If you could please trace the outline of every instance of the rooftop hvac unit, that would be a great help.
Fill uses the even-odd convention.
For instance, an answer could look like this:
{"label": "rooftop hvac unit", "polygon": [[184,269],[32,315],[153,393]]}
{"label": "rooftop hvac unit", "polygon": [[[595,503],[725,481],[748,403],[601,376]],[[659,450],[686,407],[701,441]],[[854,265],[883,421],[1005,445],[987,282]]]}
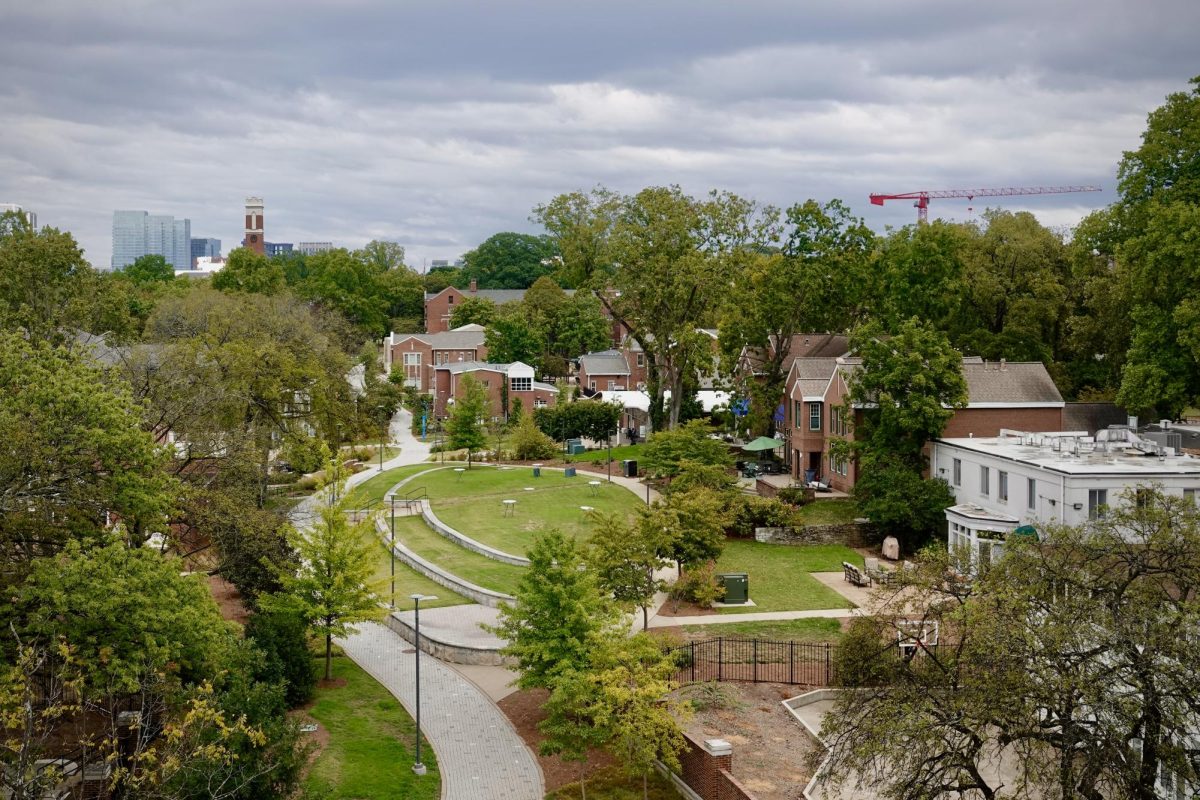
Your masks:
{"label": "rooftop hvac unit", "polygon": [[1162,432],[1149,432],[1142,434],[1142,438],[1155,444],[1165,448],[1170,448],[1177,452],[1181,452],[1183,444],[1182,439],[1182,434],[1177,432],[1164,431]]}

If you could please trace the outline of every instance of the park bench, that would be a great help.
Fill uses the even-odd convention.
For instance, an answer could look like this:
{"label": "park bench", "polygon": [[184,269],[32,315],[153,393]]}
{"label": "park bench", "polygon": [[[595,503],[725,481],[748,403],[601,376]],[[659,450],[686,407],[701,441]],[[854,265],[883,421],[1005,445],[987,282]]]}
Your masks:
{"label": "park bench", "polygon": [[848,562],[843,562],[844,579],[854,585],[862,587],[870,587],[872,580],[869,576],[865,575],[858,567]]}

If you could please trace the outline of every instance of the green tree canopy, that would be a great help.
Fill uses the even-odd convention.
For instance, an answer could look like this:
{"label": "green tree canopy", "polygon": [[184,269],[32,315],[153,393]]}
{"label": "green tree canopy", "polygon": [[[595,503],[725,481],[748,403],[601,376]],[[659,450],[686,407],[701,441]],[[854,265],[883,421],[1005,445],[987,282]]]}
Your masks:
{"label": "green tree canopy", "polygon": [[388,304],[379,287],[378,278],[382,273],[374,261],[366,261],[342,248],[310,255],[307,262],[307,278],[296,287],[298,295],[337,310],[365,333],[377,339],[387,334],[388,323]]}
{"label": "green tree canopy", "polygon": [[510,232],[502,232],[492,236],[463,256],[462,279],[466,281],[475,280],[480,289],[524,289],[529,287],[538,279],[555,271],[557,251],[550,237]]}
{"label": "green tree canopy", "polygon": [[285,285],[284,269],[281,264],[249,249],[244,247],[235,249],[229,254],[225,266],[212,277],[212,287],[225,292],[240,292],[272,295],[281,291]]}
{"label": "green tree canopy", "polygon": [[648,473],[669,477],[679,474],[685,462],[719,466],[731,466],[733,462],[728,445],[719,439],[712,438],[710,427],[703,420],[693,420],[673,430],[655,432],[650,436],[642,453],[642,462]]}
{"label": "green tree canopy", "polygon": [[592,534],[586,553],[586,562],[596,574],[599,587],[610,594],[618,603],[636,606],[642,610],[644,630],[648,628],[648,609],[657,593],[664,588],[665,582],[655,577],[655,572],[669,563],[659,554],[661,535],[645,526],[637,526],[616,515],[597,514],[592,526]]}
{"label": "green tree canopy", "polygon": [[92,316],[87,290],[93,273],[83,256],[83,252],[71,235],[48,226],[34,232],[27,224],[12,224],[0,236],[0,325],[6,330],[24,329],[33,338],[60,342],[66,329],[80,327],[80,322]]}
{"label": "green tree canopy", "polygon": [[120,274],[136,284],[145,284],[159,282],[169,282],[175,279],[174,267],[162,256],[157,254],[148,254],[140,257],[131,264],[120,270]]}
{"label": "green tree canopy", "polygon": [[468,456],[468,468],[470,468],[472,453],[483,448],[486,444],[485,423],[491,416],[490,400],[486,389],[470,375],[464,375],[461,380],[462,391],[461,396],[451,407],[446,429],[451,449],[466,449]]}
{"label": "green tree canopy", "polygon": [[450,320],[450,327],[455,328],[470,324],[478,324],[486,327],[492,324],[498,312],[495,304],[490,298],[467,296],[452,309]]}
{"label": "green tree canopy", "polygon": [[515,603],[501,605],[498,624],[492,629],[508,643],[502,652],[516,658],[520,673],[516,684],[522,688],[552,687],[561,675],[570,670],[587,670],[597,643],[618,623],[619,616],[609,601],[600,595],[593,572],[583,568],[582,554],[578,546],[555,528],[537,534],[527,554],[531,566],[524,572],[515,594]]}
{"label": "green tree canopy", "polygon": [[96,536],[111,518],[120,519],[134,547],[166,520],[175,498],[175,487],[162,470],[165,455],[141,427],[141,413],[126,389],[107,381],[96,366],[51,345],[4,333],[0,337],[0,436],[7,443],[0,458],[0,537],[10,558],[28,559],[53,553],[67,538]]}

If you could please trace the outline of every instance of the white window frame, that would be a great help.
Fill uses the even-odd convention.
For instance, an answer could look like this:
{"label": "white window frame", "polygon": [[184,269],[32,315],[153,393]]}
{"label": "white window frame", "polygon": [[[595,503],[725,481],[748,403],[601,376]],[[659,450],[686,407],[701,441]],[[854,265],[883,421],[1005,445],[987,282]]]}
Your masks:
{"label": "white window frame", "polygon": [[816,402],[808,402],[808,431],[822,431],[822,403]]}
{"label": "white window frame", "polygon": [[998,471],[998,500],[1006,503],[1009,497],[1008,490],[1008,472],[1004,471]]}
{"label": "white window frame", "polygon": [[952,458],[952,485],[956,487],[961,487],[962,479],[962,463],[960,458]]}
{"label": "white window frame", "polygon": [[984,465],[980,465],[980,493],[984,496],[990,496],[990,468]]}
{"label": "white window frame", "polygon": [[532,377],[512,377],[510,380],[510,391],[518,392],[523,391],[532,391]]}
{"label": "white window frame", "polygon": [[1037,481],[1035,478],[1027,478],[1027,508],[1032,511],[1036,511]]}
{"label": "white window frame", "polygon": [[1088,489],[1088,518],[1093,520],[1102,518],[1105,516],[1107,504],[1107,489]]}

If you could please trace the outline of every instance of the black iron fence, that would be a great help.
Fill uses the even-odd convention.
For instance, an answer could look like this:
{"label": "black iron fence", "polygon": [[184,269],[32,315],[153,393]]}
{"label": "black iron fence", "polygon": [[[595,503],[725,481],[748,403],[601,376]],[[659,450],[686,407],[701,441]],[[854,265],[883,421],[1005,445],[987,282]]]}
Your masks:
{"label": "black iron fence", "polygon": [[833,684],[836,644],[719,637],[714,639],[692,642],[667,648],[679,666],[675,679],[680,684],[716,681],[741,681],[795,684],[820,687]]}

